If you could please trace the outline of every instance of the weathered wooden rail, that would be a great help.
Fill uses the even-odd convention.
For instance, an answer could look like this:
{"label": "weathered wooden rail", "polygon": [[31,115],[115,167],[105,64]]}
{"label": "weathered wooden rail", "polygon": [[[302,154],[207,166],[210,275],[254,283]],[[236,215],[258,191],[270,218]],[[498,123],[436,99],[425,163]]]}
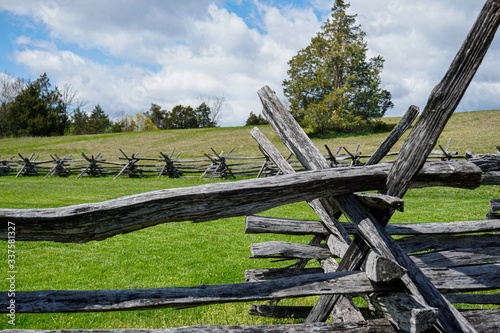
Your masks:
{"label": "weathered wooden rail", "polygon": [[[339,168],[305,172],[277,177],[244,180],[226,183],[215,183],[186,188],[162,190],[129,196],[97,203],[90,203],[58,208],[34,209],[0,209],[0,223],[15,222],[17,231],[16,239],[22,241],[84,242],[94,240],[99,240],[122,233],[130,232],[162,223],[188,221],[203,221],[258,213],[282,205],[329,195],[339,195],[361,191],[375,190],[383,184],[392,164],[379,164],[374,166],[353,168]],[[462,162],[429,162],[422,170],[414,183],[415,187],[432,186],[448,186],[473,189],[483,184],[498,184],[497,179],[489,177],[491,172],[483,173],[475,163],[460,161]],[[7,234],[5,230],[0,230],[0,239],[7,240]]]}

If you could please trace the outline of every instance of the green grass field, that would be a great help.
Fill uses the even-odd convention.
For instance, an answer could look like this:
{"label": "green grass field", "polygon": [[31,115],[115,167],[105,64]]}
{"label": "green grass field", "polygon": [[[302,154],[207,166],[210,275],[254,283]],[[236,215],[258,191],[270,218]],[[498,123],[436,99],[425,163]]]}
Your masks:
{"label": "green grass field", "polygon": [[[244,282],[244,270],[254,268],[282,267],[284,263],[270,263],[266,260],[251,260],[249,248],[250,244],[269,240],[278,240],[307,243],[309,236],[244,235],[244,216],[196,224],[187,222],[166,224],[115,237],[102,241],[83,244],[64,244],[44,242],[16,242],[17,290],[78,290],[148,288]],[[176,147],[182,158],[198,157],[212,148],[227,151],[236,146],[234,156],[259,156],[259,151],[249,133],[250,127],[168,131],[46,138],[0,139],[0,158],[14,156],[19,152],[28,156],[32,151],[46,158],[50,153],[78,155],[81,151],[91,154],[101,152],[111,159],[118,156],[118,148],[150,157],[156,156],[159,150],[167,152]],[[206,184],[209,180],[196,178],[182,179],[155,178],[133,179],[121,178],[114,181],[112,177],[75,179],[51,177],[18,178],[9,176],[0,178],[0,208],[34,208],[57,207],[88,202],[96,202],[131,194],[163,189]],[[156,328],[203,324],[272,324],[297,322],[292,320],[267,319],[248,315],[249,304],[224,304],[181,310],[172,309],[124,312],[71,314],[16,314],[16,329],[136,328]],[[500,187],[486,186],[473,191],[447,188],[411,189],[405,197],[405,212],[396,214],[391,222],[446,222],[484,219],[489,207],[488,199],[500,198]],[[499,142],[498,132],[494,124],[500,123],[500,111],[486,111],[455,114],[438,142],[445,145],[449,138],[453,139],[451,149],[463,153],[468,147],[478,153],[494,153]],[[373,152],[388,133],[313,140],[323,153],[325,142],[331,147],[343,145],[349,148],[361,143],[362,151]],[[262,214],[289,218],[318,219],[313,211],[303,202],[273,209]],[[281,301],[285,305],[314,305],[315,298]],[[261,128],[278,145],[278,140],[268,125]],[[7,316],[1,315],[0,329],[13,328],[7,324]],[[8,290],[6,279],[0,279],[0,290]],[[7,271],[6,260],[2,260],[2,272]],[[397,118],[388,118],[386,122],[396,124]],[[280,149],[285,155],[286,149],[280,144]],[[6,248],[6,242],[0,242],[0,246]]]}

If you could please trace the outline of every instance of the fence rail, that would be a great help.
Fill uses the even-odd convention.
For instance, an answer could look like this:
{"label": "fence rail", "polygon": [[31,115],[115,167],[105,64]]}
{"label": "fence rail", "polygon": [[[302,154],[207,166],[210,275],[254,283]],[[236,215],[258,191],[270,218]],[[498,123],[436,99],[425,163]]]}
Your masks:
{"label": "fence rail", "polygon": [[[100,152],[95,156],[81,153],[82,159],[73,159],[73,155],[67,155],[61,158],[56,154],[50,154],[50,159],[40,160],[40,156],[33,153],[27,158],[20,154],[18,160],[13,157],[6,159],[0,159],[0,176],[14,176],[18,177],[39,176],[49,177],[56,176],[63,177],[76,176],[77,179],[83,177],[93,177],[112,176],[116,178],[123,177],[167,177],[171,178],[186,177],[200,177],[213,178],[266,177],[281,174],[280,170],[269,156],[262,150],[263,156],[228,156],[234,149],[227,154],[218,153],[212,149],[212,154],[205,154],[205,158],[197,158],[179,159],[180,154],[173,158],[175,149],[168,155],[160,152],[158,157],[141,157],[138,152],[129,156],[119,149],[123,155],[114,160],[105,159]],[[371,154],[362,154],[359,150],[360,144],[353,153],[341,145],[334,154],[326,144],[328,153],[324,155],[331,167],[362,166],[369,163],[379,153]],[[435,150],[428,156],[428,160],[464,160],[478,155],[468,149],[463,155],[449,149],[451,138],[446,147],[439,146],[441,150]],[[306,170],[292,154],[286,159],[296,172]],[[390,152],[379,158],[387,156],[397,156],[399,152]],[[496,150],[500,153],[499,146]]]}

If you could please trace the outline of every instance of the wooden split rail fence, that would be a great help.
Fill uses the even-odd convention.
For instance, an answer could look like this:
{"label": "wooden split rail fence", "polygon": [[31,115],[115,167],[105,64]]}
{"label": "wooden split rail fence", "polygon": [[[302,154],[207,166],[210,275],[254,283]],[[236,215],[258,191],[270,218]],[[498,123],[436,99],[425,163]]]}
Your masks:
{"label": "wooden split rail fence", "polygon": [[[500,154],[473,156],[466,161],[426,161],[449,118],[460,101],[485,54],[500,23],[500,1],[488,0],[465,42],[444,78],[433,91],[425,108],[393,163],[378,163],[409,125],[401,122],[382,144],[366,166],[331,168],[331,163],[318,150],[269,87],[262,88],[258,93],[264,107],[264,114],[280,138],[307,171],[298,173],[257,128],[251,132],[265,154],[280,169],[280,176],[211,184],[187,188],[163,190],[129,196],[103,202],[48,209],[0,209],[0,222],[5,225],[10,222],[16,225],[16,241],[46,241],[79,243],[102,239],[163,223],[186,221],[200,222],[236,216],[246,216],[246,232],[312,235],[309,244],[270,242],[251,245],[251,253],[254,258],[267,258],[292,261],[291,265],[278,269],[249,270],[244,274],[248,282],[226,285],[123,290],[16,291],[16,313],[31,313],[123,311],[165,308],[186,308],[218,303],[260,301],[272,301],[270,305],[255,305],[250,310],[251,314],[282,317],[291,316],[306,318],[304,324],[268,326],[198,326],[157,330],[150,332],[347,332],[498,332],[500,328],[500,308],[460,312],[451,303],[490,304],[499,305],[500,275],[500,221],[498,215],[500,200],[492,198],[488,220],[447,223],[388,224],[393,214],[404,209],[404,195],[410,187],[445,186],[474,189],[480,186],[500,185]],[[287,220],[254,215],[270,208],[306,200],[318,215],[318,221]],[[279,305],[279,299],[320,295],[316,304],[309,308],[284,307]],[[352,296],[364,296],[377,319],[367,319],[352,301]],[[9,304],[8,292],[1,292],[0,311],[6,312]],[[1,240],[8,240],[7,229],[1,229]],[[418,108],[411,106],[407,114],[418,113]],[[350,223],[338,222],[342,214]],[[229,155],[217,154],[221,162]],[[332,315],[335,323],[324,323]],[[320,266],[307,265],[314,259]],[[404,236],[395,240],[391,235]]]}
{"label": "wooden split rail fence", "polygon": [[[152,174],[159,178],[163,176],[171,178],[186,177],[227,178],[274,176],[280,171],[266,156],[246,157],[229,156],[233,149],[224,156],[224,152],[218,153],[212,149],[213,154],[205,154],[205,158],[179,159],[179,154],[173,158],[175,148],[170,155],[160,152],[158,158],[141,157],[138,152],[129,156],[122,149],[118,149],[122,155],[116,162],[105,159],[101,153],[89,157],[85,153],[81,154],[84,159],[72,159],[72,154],[59,158],[56,154],[50,155],[51,159],[41,160],[33,153],[29,158],[25,158],[19,153],[20,159],[9,158],[0,160],[0,176],[16,175],[16,177],[45,175],[45,177],[57,176],[66,177],[74,174],[78,177],[100,177],[113,174],[115,179],[122,176],[131,177],[144,177]],[[296,159],[290,159],[298,172],[304,170]]]}
{"label": "wooden split rail fence", "polygon": [[[19,159],[12,158],[0,160],[0,176],[16,175],[16,177],[45,175],[45,178],[53,176],[68,177],[74,174],[77,179],[83,177],[100,177],[114,174],[114,179],[124,176],[129,177],[145,177],[149,175],[172,178],[187,177],[223,178],[254,177],[258,178],[278,175],[283,173],[260,146],[258,146],[264,156],[246,157],[230,156],[234,149],[230,150],[228,154],[218,153],[212,148],[212,154],[205,154],[205,158],[193,159],[179,159],[180,153],[173,157],[175,149],[168,155],[160,151],[158,158],[140,157],[138,152],[129,156],[120,148],[119,152],[123,155],[116,161],[105,160],[101,153],[89,156],[81,152],[82,159],[73,159],[71,154],[61,158],[56,154],[50,154],[51,159],[41,160],[33,152],[28,159],[19,154]],[[325,156],[331,167],[358,166],[374,164],[370,161],[378,158],[373,154],[361,154],[359,144],[353,152],[340,145],[334,154],[329,146],[325,145],[327,152]],[[468,149],[463,155],[449,149],[451,138],[446,147],[439,150],[434,150],[428,158],[430,160],[463,160],[476,154]],[[296,172],[306,170],[291,153],[287,159]],[[381,157],[389,156],[397,156],[399,152],[388,152]]]}

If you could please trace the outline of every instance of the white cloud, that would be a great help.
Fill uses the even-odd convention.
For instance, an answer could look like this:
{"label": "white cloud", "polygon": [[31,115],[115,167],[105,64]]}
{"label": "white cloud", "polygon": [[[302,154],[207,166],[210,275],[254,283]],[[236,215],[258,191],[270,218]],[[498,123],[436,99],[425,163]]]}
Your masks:
{"label": "white cloud", "polygon": [[[146,20],[153,11],[137,8],[137,15],[132,15],[135,9],[131,8],[120,14],[111,13],[116,7],[107,8],[103,2],[95,2],[95,7],[76,4],[69,2],[53,10],[50,22],[47,17],[38,18],[47,21],[54,42],[39,41],[28,36],[20,37],[19,45],[24,48],[15,53],[16,60],[35,74],[46,72],[61,85],[68,82],[77,88],[91,106],[100,103],[104,110],[110,113],[121,111],[132,113],[146,110],[152,101],[169,109],[179,103],[197,105],[200,97],[215,96],[224,96],[226,100],[222,121],[223,125],[238,125],[244,123],[250,111],[259,112],[261,107],[256,91],[266,83],[278,90],[286,73],[287,62],[299,48],[305,46],[320,24],[310,9],[304,12],[291,9],[283,13],[272,7],[267,6],[260,8],[264,18],[266,34],[248,27],[242,18],[214,4],[208,4],[206,10],[192,14],[189,5],[178,9],[178,16],[170,14],[170,6],[156,4],[156,23]],[[105,61],[91,60],[68,50],[58,49],[55,45],[60,40],[90,48],[97,48],[117,58],[127,61],[151,64],[151,68],[140,66],[110,64]],[[179,27],[173,28],[162,23],[170,18],[179,23]],[[21,14],[29,15],[23,7],[11,9]],[[196,1],[196,6],[204,4]]]}
{"label": "white cloud", "polygon": [[[92,106],[99,103],[108,114],[120,111],[131,113],[145,111],[153,101],[167,109],[179,104],[197,106],[200,97],[225,95],[226,101],[221,123],[226,126],[243,124],[250,111],[259,112],[261,108],[256,92],[262,86],[268,84],[279,93],[288,68],[287,62],[300,49],[306,46],[319,29],[322,23],[316,16],[329,13],[332,2],[324,0],[311,0],[311,7],[275,6],[263,1],[253,0],[252,17],[242,18],[210,0],[156,1],[140,2],[129,0],[117,2],[94,0],[84,1],[55,0],[44,2],[38,0],[0,1],[0,9],[34,18],[39,25],[25,30],[16,41],[19,50],[13,55],[17,62],[28,68],[34,76],[45,72],[60,86],[69,81]],[[351,12],[358,13],[358,21],[366,32],[370,55],[382,55],[386,60],[382,78],[384,87],[392,92],[396,107],[387,115],[401,115],[411,103],[423,107],[430,92],[443,76],[481,8],[480,3],[463,0],[423,1],[384,0],[376,1],[360,0],[352,3]],[[492,108],[500,103],[499,42],[495,42],[465,98],[462,109],[487,107]]]}
{"label": "white cloud", "polygon": [[[432,89],[442,79],[467,35],[484,3],[464,0],[444,0],[439,2],[428,0],[413,2],[398,0],[382,0],[377,2],[362,0],[352,2],[351,11],[359,13],[358,21],[367,33],[367,39],[371,54],[383,56],[386,61],[382,77],[383,83],[393,94],[395,106],[387,115],[400,115],[410,104],[415,104],[423,108]],[[492,108],[500,104],[500,98],[490,94],[488,98],[481,99],[480,103],[470,103],[479,100],[470,92],[488,69],[499,68],[499,44],[498,39],[492,45],[488,54],[458,110],[462,111],[477,110],[477,108]],[[496,91],[496,96],[500,96],[500,91],[492,84],[483,84],[483,88],[489,91]],[[499,82],[498,77],[490,82]]]}
{"label": "white cloud", "polygon": [[[173,1],[152,0],[145,2],[139,2],[132,0],[124,0],[119,2],[109,1],[90,0],[83,2],[79,1],[61,0],[42,1],[38,0],[25,0],[21,2],[5,1],[0,2],[0,10],[7,10],[15,14],[28,16],[47,25],[52,35],[65,41],[81,45],[100,46],[106,48],[113,47],[122,43],[131,43],[135,41],[152,41],[156,38],[160,38],[165,41],[183,37],[192,20],[201,19],[206,16],[207,7],[214,1],[206,0],[195,0]],[[129,41],[113,41],[112,36],[130,35]]]}

